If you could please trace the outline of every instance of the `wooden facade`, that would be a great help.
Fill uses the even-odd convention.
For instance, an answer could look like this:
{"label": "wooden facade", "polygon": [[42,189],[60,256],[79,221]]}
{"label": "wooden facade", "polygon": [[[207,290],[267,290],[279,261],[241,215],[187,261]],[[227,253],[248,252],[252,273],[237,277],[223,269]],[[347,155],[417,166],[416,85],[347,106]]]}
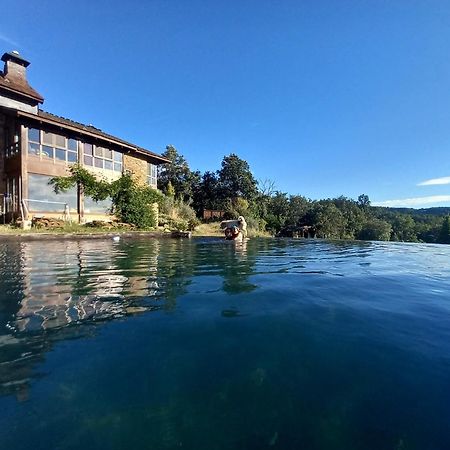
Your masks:
{"label": "wooden facade", "polygon": [[106,133],[91,125],[86,125],[45,112],[38,107],[44,101],[43,97],[30,87],[26,78],[26,68],[30,64],[17,53],[4,53],[2,59],[5,64],[4,71],[0,73],[0,196],[0,206],[4,221],[9,222],[20,217],[27,219],[40,215],[74,220],[82,223],[92,220],[104,220],[109,217],[108,202],[95,203],[75,190],[64,194],[55,194],[48,182],[51,177],[67,175],[69,166],[76,163],[80,164],[101,178],[111,181],[120,177],[125,170],[131,173],[139,183],[150,185],[156,189],[157,179],[157,165],[169,162],[159,155]]}

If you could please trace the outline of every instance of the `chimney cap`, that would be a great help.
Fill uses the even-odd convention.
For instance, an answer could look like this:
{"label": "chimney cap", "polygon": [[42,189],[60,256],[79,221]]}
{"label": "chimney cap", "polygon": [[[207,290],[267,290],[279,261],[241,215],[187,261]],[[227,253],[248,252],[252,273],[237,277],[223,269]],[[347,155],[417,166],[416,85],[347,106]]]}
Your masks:
{"label": "chimney cap", "polygon": [[31,63],[20,56],[19,52],[15,51],[11,51],[13,52],[8,52],[3,54],[1,58],[1,60],[5,62],[12,61],[25,67],[27,67]]}

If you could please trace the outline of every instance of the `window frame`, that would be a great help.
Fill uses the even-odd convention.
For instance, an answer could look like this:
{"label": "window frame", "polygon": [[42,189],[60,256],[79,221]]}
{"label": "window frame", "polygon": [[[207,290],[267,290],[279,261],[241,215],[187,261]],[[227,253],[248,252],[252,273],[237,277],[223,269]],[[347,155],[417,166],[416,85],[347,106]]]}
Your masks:
{"label": "window frame", "polygon": [[[27,141],[27,155],[33,158],[39,158],[40,161],[53,161],[53,163],[74,164],[79,163],[79,143],[78,139],[61,134],[48,131],[42,129],[29,126],[26,133]],[[60,155],[63,150],[65,157],[64,159],[57,157],[58,152]],[[76,151],[71,148],[71,142],[75,142]],[[64,138],[64,147],[60,140],[58,144],[58,138]],[[36,131],[37,131],[37,136],[29,136]],[[72,161],[69,156],[75,157],[75,161]],[[38,140],[34,139],[38,136]],[[30,150],[34,147],[34,151]]]}
{"label": "window frame", "polygon": [[147,162],[147,184],[150,186],[157,186],[157,165],[153,164],[154,163]]}
{"label": "window frame", "polygon": [[[83,166],[112,172],[123,173],[123,153],[111,148],[89,143],[90,142],[83,142]],[[91,151],[88,150],[90,146]],[[107,156],[109,153],[111,157]],[[106,167],[108,165],[111,167]]]}

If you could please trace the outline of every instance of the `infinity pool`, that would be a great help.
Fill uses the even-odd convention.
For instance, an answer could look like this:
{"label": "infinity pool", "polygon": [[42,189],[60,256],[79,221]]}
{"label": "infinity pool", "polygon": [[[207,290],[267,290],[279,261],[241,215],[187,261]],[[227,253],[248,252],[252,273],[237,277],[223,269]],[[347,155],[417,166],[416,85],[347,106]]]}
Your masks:
{"label": "infinity pool", "polygon": [[0,241],[0,449],[266,449],[419,450],[450,449],[450,246],[412,244],[337,242],[298,240],[253,239],[242,245],[215,239],[169,240],[123,238],[117,242],[110,240]]}

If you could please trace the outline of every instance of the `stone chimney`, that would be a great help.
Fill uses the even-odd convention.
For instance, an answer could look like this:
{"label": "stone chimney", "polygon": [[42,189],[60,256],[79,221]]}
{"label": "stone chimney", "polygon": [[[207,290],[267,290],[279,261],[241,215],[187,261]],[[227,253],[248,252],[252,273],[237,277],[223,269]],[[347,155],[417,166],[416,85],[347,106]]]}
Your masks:
{"label": "stone chimney", "polygon": [[26,60],[20,56],[19,52],[13,51],[9,53],[4,53],[1,60],[5,62],[3,74],[10,79],[17,79],[18,81],[27,83],[26,74],[26,69],[30,63]]}
{"label": "stone chimney", "polygon": [[28,84],[27,75],[26,71],[30,63],[26,60],[16,51],[13,51],[8,53],[4,53],[1,60],[5,63],[3,73],[0,72],[0,105],[16,109],[24,110],[37,113],[38,105],[44,101],[43,97]]}

